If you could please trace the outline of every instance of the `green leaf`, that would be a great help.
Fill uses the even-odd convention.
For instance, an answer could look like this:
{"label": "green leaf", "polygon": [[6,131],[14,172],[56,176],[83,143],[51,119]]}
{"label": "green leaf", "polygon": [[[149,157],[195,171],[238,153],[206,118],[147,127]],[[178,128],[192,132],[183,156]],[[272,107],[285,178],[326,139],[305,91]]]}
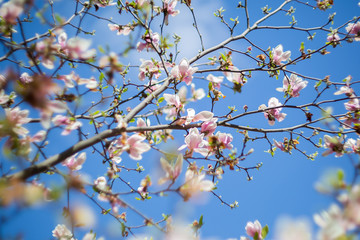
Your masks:
{"label": "green leaf", "polygon": [[125,235],[126,237],[126,228],[125,224],[121,222],[121,230],[123,238]]}
{"label": "green leaf", "polygon": [[102,46],[98,46],[99,51],[104,54],[105,54],[105,51]]}
{"label": "green leaf", "polygon": [[164,101],[164,97],[160,97],[162,98],[159,98],[158,103],[160,103]]}
{"label": "green leaf", "polygon": [[269,231],[269,229],[268,225],[267,225],[263,227],[261,233],[262,239],[265,239]]}
{"label": "green leaf", "polygon": [[300,52],[304,52],[305,47],[304,46],[304,42],[301,42],[300,51]]}
{"label": "green leaf", "polygon": [[345,177],[344,171],[341,169],[340,168],[337,172],[337,176],[339,181],[343,181],[344,179],[344,175]]}
{"label": "green leaf", "polygon": [[201,215],[199,219],[199,223],[198,228],[201,228],[202,227],[204,223],[203,222],[203,215]]}
{"label": "green leaf", "polygon": [[226,60],[226,56],[224,54],[220,53],[222,59],[225,60]]}
{"label": "green leaf", "polygon": [[99,79],[101,82],[104,78],[105,77],[103,72],[101,72],[99,78]]}
{"label": "green leaf", "polygon": [[103,216],[104,215],[108,214],[111,210],[111,208],[110,208],[107,210],[102,212]]}
{"label": "green leaf", "polygon": [[55,14],[55,18],[58,23],[59,24],[63,24],[64,22],[63,18],[58,14]]}
{"label": "green leaf", "polygon": [[317,88],[322,84],[322,80],[320,80],[315,86],[315,88]]}

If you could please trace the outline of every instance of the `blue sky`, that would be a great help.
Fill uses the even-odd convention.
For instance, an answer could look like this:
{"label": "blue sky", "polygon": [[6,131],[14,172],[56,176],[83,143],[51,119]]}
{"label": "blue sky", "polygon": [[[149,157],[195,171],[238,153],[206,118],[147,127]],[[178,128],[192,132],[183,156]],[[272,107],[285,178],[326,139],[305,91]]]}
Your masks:
{"label": "blue sky", "polygon": [[[269,149],[267,142],[260,140],[249,144],[247,150],[253,147],[256,151],[243,162],[244,167],[264,163],[260,170],[250,171],[253,181],[247,181],[246,173],[232,171],[226,168],[223,178],[218,184],[216,192],[227,202],[239,201],[239,208],[230,209],[209,193],[202,194],[199,198],[185,202],[176,194],[161,198],[157,197],[145,202],[134,200],[134,195],[124,196],[125,200],[154,219],[160,219],[162,213],[170,214],[189,223],[203,215],[205,224],[201,231],[202,237],[219,239],[236,238],[245,234],[244,228],[247,221],[259,220],[263,225],[268,224],[270,228],[269,239],[272,239],[276,221],[282,216],[312,220],[313,214],[327,209],[333,199],[315,192],[314,185],[328,169],[343,168],[349,181],[353,173],[350,161],[347,157],[335,158],[333,154],[325,158],[320,156],[314,162],[295,152],[291,155],[277,151],[274,157],[265,152]],[[11,220],[0,228],[4,237],[16,232],[22,232],[25,239],[51,239],[51,232],[58,223],[62,223],[61,212],[66,203],[65,196],[56,202],[47,203],[18,212],[15,206],[0,209],[5,215],[12,215]],[[335,48],[327,47],[331,54],[323,56],[316,55],[309,60],[287,68],[304,75],[320,78],[330,75],[332,81],[339,81],[352,74],[354,82],[359,80],[360,49],[357,41],[351,44],[345,43]],[[228,112],[227,106],[235,105],[240,113],[244,104],[248,105],[249,110],[255,110],[262,104],[267,104],[269,97],[276,97],[283,103],[283,93],[277,92],[275,88],[282,87],[283,74],[277,79],[269,78],[267,73],[254,73],[252,78],[248,80],[241,93],[233,93],[231,89],[221,88],[227,98],[215,105],[216,116]],[[213,46],[226,39],[229,35],[227,30],[212,13],[223,5],[225,20],[239,16],[240,23],[234,34],[240,34],[244,29],[244,12],[234,7],[238,1],[209,1],[193,0],[193,5],[200,31],[204,39],[205,48]],[[326,42],[326,34],[318,32],[313,41],[308,41],[306,33],[289,30],[256,30],[248,36],[251,41],[264,49],[273,48],[280,44],[284,45],[284,50],[291,50],[293,59],[300,54],[298,50],[301,42],[305,42],[305,48],[315,49]],[[296,4],[295,16],[299,27],[319,26],[325,22],[330,13],[336,12],[334,29],[359,13],[358,1],[352,1],[335,2],[336,6],[326,12],[312,11],[303,5]],[[197,34],[192,25],[192,16],[182,3],[176,7],[182,12],[177,16],[168,18],[170,23],[164,30],[164,34],[178,34],[182,39],[179,45],[180,53],[176,63],[183,57],[192,58],[200,48]],[[126,38],[115,34],[108,29],[106,22],[86,16],[83,28],[88,31],[96,30],[91,47],[110,45],[112,51],[118,52],[123,49]],[[92,228],[99,236],[103,236],[107,239],[118,239],[118,230],[120,226],[109,216],[99,214],[99,209],[88,199],[73,190],[71,197],[71,203],[89,206],[98,217],[97,222]],[[262,113],[234,121],[241,125],[266,128],[278,128],[291,126],[305,121],[304,116],[293,110],[283,109],[288,115],[282,123],[276,123],[274,127],[269,126]],[[102,165],[99,155],[91,155],[91,150],[87,150],[88,158],[81,172],[92,181],[106,172],[106,166]],[[159,162],[160,154],[149,152],[144,155],[140,163],[148,172],[153,179],[155,190],[160,167]],[[60,142],[56,138],[61,129],[52,132],[48,153],[50,155],[67,148],[76,140],[76,134],[65,137]],[[249,2],[250,19],[251,23],[263,16],[260,8],[266,5],[275,9],[282,1],[263,1]],[[313,100],[315,93],[313,87],[316,83],[308,79],[309,83],[299,98],[289,100],[289,104],[303,104]],[[97,14],[108,17],[112,16],[114,21],[120,24],[127,24],[130,18],[125,14],[119,17],[114,6],[99,10]],[[134,51],[129,53],[128,58],[121,59],[123,64],[140,65],[140,58],[147,59],[156,55],[149,53],[138,53]],[[262,25],[284,26],[289,24],[292,18],[282,13]],[[242,56],[233,54],[234,65],[240,69],[253,67],[255,63]],[[122,176],[137,187],[143,175],[123,171]],[[175,140],[168,143],[164,148],[176,148],[183,144],[184,131],[175,134]],[[197,112],[210,109],[210,100],[206,98],[203,102],[193,103],[186,106],[195,108]],[[242,136],[227,128],[220,128],[221,132],[231,132],[234,136],[233,146],[239,149],[242,143]],[[24,27],[28,36],[45,32],[46,28],[35,28],[29,23]],[[195,76],[193,81],[197,87],[207,88],[207,82],[201,79],[208,74]],[[98,76],[98,72],[79,67],[78,71],[83,77]],[[228,45],[244,52],[249,45],[244,41],[239,41]],[[59,10],[62,16],[71,16],[73,3],[66,2],[66,7]],[[63,183],[59,177],[53,178],[47,177],[47,186],[55,186]],[[310,144],[301,142],[304,150],[310,153],[317,151],[321,154],[324,150],[311,148]],[[128,209],[128,220],[141,224],[142,220]],[[133,68],[127,78],[137,84],[137,68]],[[326,106],[332,107],[335,114],[344,111],[343,103]],[[334,98],[335,89],[331,88],[320,100]],[[124,156],[124,163],[129,167],[136,167],[136,162]],[[114,188],[115,192],[128,190],[125,185],[118,183]],[[84,109],[93,98],[83,98],[80,109]],[[268,138],[280,140],[287,135],[274,134]],[[77,230],[79,240],[89,228]],[[70,38],[75,34],[75,29],[65,28]],[[0,72],[8,68],[10,64],[1,62]],[[159,21],[154,21],[154,31],[159,31]],[[66,66],[61,73],[68,74],[71,70]],[[29,129],[34,133],[39,129],[39,125]],[[65,3],[64,1],[55,2],[55,8]],[[137,89],[130,89],[127,96],[135,93]],[[158,234],[153,229],[145,230],[148,233]],[[84,132],[93,130],[85,124]],[[209,56],[217,55],[225,50],[219,50]],[[198,165],[207,165],[206,161],[198,161]],[[203,63],[207,61],[206,57],[195,63]],[[354,85],[355,90],[360,90],[359,85]],[[215,76],[223,76],[218,71]],[[155,125],[156,119],[150,119]],[[136,101],[129,106],[136,106]],[[317,227],[313,224],[314,233]],[[162,124],[167,122],[161,118]],[[133,36],[139,36],[136,31]],[[88,38],[82,33],[81,37]]]}

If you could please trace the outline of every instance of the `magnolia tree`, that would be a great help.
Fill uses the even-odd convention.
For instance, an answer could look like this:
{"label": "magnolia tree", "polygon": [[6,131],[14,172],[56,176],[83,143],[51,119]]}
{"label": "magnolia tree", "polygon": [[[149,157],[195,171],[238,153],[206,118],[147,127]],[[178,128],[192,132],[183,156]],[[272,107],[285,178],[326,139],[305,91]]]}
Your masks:
{"label": "magnolia tree", "polygon": [[[351,76],[338,66],[359,66],[360,17],[349,16],[344,9],[360,9],[356,1],[335,2],[331,0],[240,1],[142,0],[130,1],[92,0],[88,1],[10,0],[0,4],[0,39],[1,45],[0,100],[1,108],[0,133],[2,146],[0,190],[2,237],[13,238],[22,232],[23,227],[18,225],[10,231],[9,222],[39,203],[46,205],[56,202],[63,216],[45,235],[53,239],[96,239],[96,226],[106,218],[111,218],[119,232],[118,238],[125,237],[140,239],[200,239],[200,232],[206,236],[206,225],[215,219],[206,219],[206,211],[192,222],[184,223],[165,206],[181,201],[188,205],[214,198],[210,208],[248,208],[235,200],[228,200],[227,196],[239,182],[254,181],[271,162],[263,165],[263,158],[296,157],[298,161],[317,163],[316,158],[344,158],[351,163],[349,178],[344,178],[344,171],[339,170],[315,186],[320,192],[331,195],[336,201],[328,209],[313,216],[317,231],[313,233],[308,223],[303,221],[284,221],[276,228],[270,228],[264,223],[250,217],[245,227],[224,219],[216,219],[238,230],[241,239],[265,239],[271,235],[276,239],[355,239],[360,230],[360,187],[359,182],[360,126],[359,75]],[[237,181],[221,185],[229,177],[236,177]],[[334,9],[343,9],[338,20]],[[218,7],[203,14],[208,7]]]}

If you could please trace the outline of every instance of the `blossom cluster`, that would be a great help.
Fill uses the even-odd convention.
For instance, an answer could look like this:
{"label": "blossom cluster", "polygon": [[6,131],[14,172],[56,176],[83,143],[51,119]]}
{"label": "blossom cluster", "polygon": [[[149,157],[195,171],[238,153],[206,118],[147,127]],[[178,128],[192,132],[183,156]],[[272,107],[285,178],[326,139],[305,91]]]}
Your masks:
{"label": "blossom cluster", "polygon": [[62,32],[58,34],[57,41],[54,37],[47,38],[41,41],[37,42],[35,47],[36,53],[36,58],[41,62],[43,66],[49,69],[53,69],[55,60],[56,60],[55,56],[58,55],[73,59],[88,60],[93,58],[96,53],[96,49],[89,49],[91,42],[90,40],[83,39],[79,37],[75,37],[68,39],[66,32]]}

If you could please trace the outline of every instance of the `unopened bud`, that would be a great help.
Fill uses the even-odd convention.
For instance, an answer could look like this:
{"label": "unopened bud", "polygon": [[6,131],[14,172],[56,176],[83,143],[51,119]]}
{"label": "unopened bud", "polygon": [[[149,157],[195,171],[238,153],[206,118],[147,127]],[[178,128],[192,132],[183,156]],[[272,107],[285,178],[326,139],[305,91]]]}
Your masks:
{"label": "unopened bud", "polygon": [[244,105],[243,108],[245,112],[248,110],[248,106],[246,105]]}
{"label": "unopened bud", "polygon": [[248,151],[247,155],[249,155],[254,152],[254,149],[252,148]]}

